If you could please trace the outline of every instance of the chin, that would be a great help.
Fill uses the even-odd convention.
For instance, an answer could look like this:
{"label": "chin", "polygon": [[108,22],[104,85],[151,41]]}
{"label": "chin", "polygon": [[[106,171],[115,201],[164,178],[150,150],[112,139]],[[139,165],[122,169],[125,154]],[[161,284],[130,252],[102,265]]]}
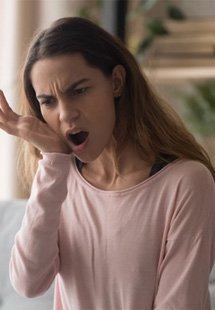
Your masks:
{"label": "chin", "polygon": [[81,162],[86,164],[95,161],[93,160],[97,159],[91,156],[87,156],[74,154],[77,159],[81,161]]}
{"label": "chin", "polygon": [[75,154],[74,152],[75,157],[83,163],[88,164],[86,163],[90,163],[94,161],[100,156],[102,152],[98,153],[100,154],[91,154],[93,153],[89,154]]}

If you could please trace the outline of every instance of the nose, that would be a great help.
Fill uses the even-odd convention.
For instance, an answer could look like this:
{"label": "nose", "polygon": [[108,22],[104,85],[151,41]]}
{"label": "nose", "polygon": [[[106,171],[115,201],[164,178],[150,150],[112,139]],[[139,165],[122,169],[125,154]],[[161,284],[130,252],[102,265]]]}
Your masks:
{"label": "nose", "polygon": [[71,105],[73,104],[72,103],[66,102],[61,102],[59,105],[59,118],[60,122],[64,122],[69,123],[74,121],[78,119],[80,114],[79,110]]}

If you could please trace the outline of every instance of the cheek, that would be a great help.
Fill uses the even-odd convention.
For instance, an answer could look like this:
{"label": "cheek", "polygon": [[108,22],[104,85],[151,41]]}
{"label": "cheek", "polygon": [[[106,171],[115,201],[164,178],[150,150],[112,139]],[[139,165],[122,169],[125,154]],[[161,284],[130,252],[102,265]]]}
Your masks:
{"label": "cheek", "polygon": [[115,106],[114,101],[110,98],[104,97],[99,99],[101,100],[99,101],[98,101],[96,106],[95,107],[94,111],[92,111],[91,115],[99,121],[97,122],[102,122],[104,126],[106,124],[107,126],[107,123],[111,125],[110,123],[115,122]]}
{"label": "cheek", "polygon": [[107,136],[112,135],[114,128],[115,128],[116,116],[114,103],[110,102],[106,102],[106,104],[99,109],[97,117],[97,123],[99,128],[99,132],[101,129],[101,133],[107,135]]}
{"label": "cheek", "polygon": [[42,116],[46,123],[48,123],[48,113],[43,110],[42,108],[41,111]]}
{"label": "cheek", "polygon": [[42,110],[41,108],[41,113],[43,117],[43,118],[45,121],[49,126],[50,127],[53,129],[56,129],[57,127],[57,116],[53,115],[55,114],[53,113],[52,112],[47,110]]}

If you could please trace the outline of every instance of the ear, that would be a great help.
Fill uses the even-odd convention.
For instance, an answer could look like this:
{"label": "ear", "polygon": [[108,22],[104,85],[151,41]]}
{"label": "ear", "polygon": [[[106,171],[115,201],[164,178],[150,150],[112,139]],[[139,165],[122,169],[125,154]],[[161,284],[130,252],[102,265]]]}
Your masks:
{"label": "ear", "polygon": [[112,80],[113,90],[113,94],[115,98],[120,97],[122,92],[123,88],[125,82],[126,74],[124,67],[121,65],[116,65],[113,70],[112,73]]}

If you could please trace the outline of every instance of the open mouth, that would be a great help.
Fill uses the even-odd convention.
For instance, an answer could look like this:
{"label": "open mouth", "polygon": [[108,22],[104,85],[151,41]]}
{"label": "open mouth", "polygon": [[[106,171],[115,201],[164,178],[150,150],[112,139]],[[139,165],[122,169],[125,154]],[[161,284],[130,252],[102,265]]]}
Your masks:
{"label": "open mouth", "polygon": [[67,139],[73,143],[73,144],[78,146],[79,145],[80,145],[85,142],[89,134],[88,132],[84,131],[79,131],[81,132],[73,133],[68,133],[67,135]]}

